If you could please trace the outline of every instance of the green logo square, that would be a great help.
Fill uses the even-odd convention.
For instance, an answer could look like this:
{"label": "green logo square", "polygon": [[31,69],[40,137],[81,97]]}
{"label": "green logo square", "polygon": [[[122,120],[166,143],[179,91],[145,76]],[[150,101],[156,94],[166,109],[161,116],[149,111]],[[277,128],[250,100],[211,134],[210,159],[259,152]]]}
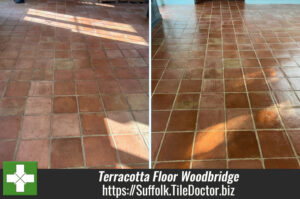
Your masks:
{"label": "green logo square", "polygon": [[33,196],[37,195],[37,162],[3,162],[3,195],[7,196],[12,195],[16,196],[17,195],[29,195]]}

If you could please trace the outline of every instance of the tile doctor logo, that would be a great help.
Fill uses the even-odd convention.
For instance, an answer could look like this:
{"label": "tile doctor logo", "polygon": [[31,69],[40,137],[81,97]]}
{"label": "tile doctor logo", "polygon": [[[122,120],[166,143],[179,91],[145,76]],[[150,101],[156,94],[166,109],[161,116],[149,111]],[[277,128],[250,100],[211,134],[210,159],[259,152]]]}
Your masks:
{"label": "tile doctor logo", "polygon": [[7,196],[12,195],[30,195],[32,196],[37,195],[37,162],[3,162],[3,195]]}

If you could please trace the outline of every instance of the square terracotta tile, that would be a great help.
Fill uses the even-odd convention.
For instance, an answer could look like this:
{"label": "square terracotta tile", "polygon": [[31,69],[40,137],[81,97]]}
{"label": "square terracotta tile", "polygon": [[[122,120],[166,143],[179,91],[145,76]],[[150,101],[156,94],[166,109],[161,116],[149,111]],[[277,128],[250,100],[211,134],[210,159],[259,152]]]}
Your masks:
{"label": "square terracotta tile", "polygon": [[24,116],[22,130],[22,138],[28,139],[41,138],[48,138],[50,135],[50,116]]}
{"label": "square terracotta tile", "polygon": [[108,125],[105,117],[104,113],[90,113],[88,114],[82,114],[80,115],[83,134],[87,135],[98,134],[107,134],[109,131]]}
{"label": "square terracotta tile", "polygon": [[206,78],[203,82],[204,86],[203,84],[203,92],[222,92],[224,91],[223,86],[223,80],[207,79]]}
{"label": "square terracotta tile", "polygon": [[298,156],[299,156],[300,152],[300,131],[298,130],[290,130],[289,129],[288,134],[290,137],[291,141]]}
{"label": "square terracotta tile", "polygon": [[18,137],[20,127],[21,123],[21,117],[19,116],[10,116],[8,117],[0,117],[0,138],[1,140],[8,139],[17,139]]}
{"label": "square terracotta tile", "polygon": [[258,145],[256,137],[254,132],[252,131],[239,131],[233,132],[229,131],[227,134],[228,144],[228,154],[229,158],[258,158],[260,157]]}
{"label": "square terracotta tile", "polygon": [[120,94],[121,92],[121,90],[117,81],[117,80],[112,79],[110,80],[100,80],[98,81],[99,85],[100,92],[103,94]]}
{"label": "square terracotta tile", "polygon": [[170,111],[152,111],[152,132],[157,132],[164,131],[166,129],[166,125],[170,114]]}
{"label": "square terracotta tile", "polygon": [[75,79],[78,80],[94,80],[95,78],[94,71],[91,69],[82,69],[74,71]]}
{"label": "square terracotta tile", "polygon": [[[149,153],[147,148],[142,137],[139,135],[117,135],[119,136],[114,136],[118,152],[120,156],[121,162],[124,164],[143,163],[148,163],[149,160],[148,155]],[[134,148],[130,146],[135,146]]]}
{"label": "square terracotta tile", "polygon": [[260,169],[264,168],[262,166],[262,162],[259,160],[232,160],[228,162],[228,165],[229,169]]}
{"label": "square terracotta tile", "polygon": [[245,78],[264,78],[263,71],[261,68],[244,68]]}
{"label": "square terracotta tile", "polygon": [[299,122],[300,120],[300,109],[298,108],[283,108],[279,109],[280,114],[284,124],[286,128],[290,128],[288,129],[295,128],[299,128],[300,126]]}
{"label": "square terracotta tile", "polygon": [[131,110],[148,110],[149,105],[148,96],[145,94],[129,94],[128,96],[127,94],[127,99],[129,104],[131,108]]}
{"label": "square terracotta tile", "polygon": [[265,79],[246,79],[246,82],[247,90],[251,92],[252,91],[267,91],[269,90],[266,82]]}
{"label": "square terracotta tile", "polygon": [[287,136],[286,135],[284,131],[258,131],[258,134],[262,151],[263,155],[265,158],[276,157],[290,157],[294,156],[292,149]]}
{"label": "square terracotta tile", "polygon": [[46,80],[50,81],[53,80],[53,71],[51,70],[35,70],[33,73],[32,80],[42,80],[46,81]]}
{"label": "square terracotta tile", "polygon": [[100,136],[98,137],[88,137],[84,138],[84,147],[85,151],[86,163],[87,167],[92,167],[104,165],[114,165],[118,164],[118,161],[115,147],[111,136]]}
{"label": "square terracotta tile", "polygon": [[245,86],[244,81],[243,79],[228,79],[226,80],[225,81],[225,91],[228,92],[245,92],[246,90]]}
{"label": "square terracotta tile", "polygon": [[225,94],[226,108],[249,108],[248,98],[247,97],[246,93],[227,93]]}
{"label": "square terracotta tile", "polygon": [[28,94],[29,89],[30,87],[30,83],[28,82],[21,82],[13,81],[9,83],[8,84],[7,89],[5,95],[7,97],[16,97],[27,96]]}
{"label": "square terracotta tile", "polygon": [[90,81],[78,81],[76,82],[77,90],[77,94],[81,95],[92,94],[98,94],[99,92],[97,84],[97,82],[92,80],[88,80]]}
{"label": "square terracotta tile", "polygon": [[243,76],[242,69],[240,68],[224,68],[224,77],[225,79],[230,78],[243,78]]}
{"label": "square terracotta tile", "polygon": [[54,84],[54,95],[74,95],[75,93],[75,85],[73,81],[55,81]]}
{"label": "square terracotta tile", "polygon": [[56,113],[73,113],[77,112],[77,106],[76,97],[73,97],[69,96],[67,97],[56,97],[54,98],[53,107],[53,112]]}
{"label": "square terracotta tile", "polygon": [[179,91],[180,93],[191,92],[200,92],[201,90],[202,80],[182,80],[181,85]]}
{"label": "square terracotta tile", "polygon": [[174,109],[196,109],[198,108],[199,100],[199,94],[179,94],[177,96],[175,104]]}
{"label": "square terracotta tile", "polygon": [[1,102],[0,103],[0,116],[18,115],[23,114],[24,112],[25,107],[26,99],[22,98],[3,98]]}
{"label": "square terracotta tile", "polygon": [[268,92],[258,93],[259,92],[255,93],[249,93],[249,97],[252,109],[253,108],[257,108],[270,107],[274,105],[274,103],[271,96]]}
{"label": "square terracotta tile", "polygon": [[224,94],[222,93],[203,93],[201,96],[200,104],[200,108],[224,108]]}
{"label": "square terracotta tile", "polygon": [[160,162],[156,164],[155,169],[190,169],[190,161],[186,162]]}
{"label": "square terracotta tile", "polygon": [[162,80],[158,83],[155,93],[176,93],[178,89],[179,85],[179,81],[177,80]]}
{"label": "square terracotta tile", "polygon": [[78,96],[79,111],[82,112],[96,112],[103,111],[102,104],[101,106],[101,101],[99,96]]}
{"label": "square terracotta tile", "polygon": [[267,108],[263,109],[253,109],[253,113],[255,124],[257,129],[278,129],[282,128],[282,125],[278,114],[275,108]]}
{"label": "square terracotta tile", "polygon": [[211,161],[193,161],[192,164],[192,169],[226,169],[226,161],[222,160],[213,160]]}
{"label": "square terracotta tile", "polygon": [[194,160],[211,159],[224,159],[226,158],[226,154],[225,133],[221,131],[219,132],[200,132],[196,134],[195,142],[194,147],[193,158]]}
{"label": "square terracotta tile", "polygon": [[144,91],[139,81],[134,79],[121,79],[123,80],[119,80],[120,86],[124,93],[129,93],[127,94],[134,93],[140,93],[144,92]]}
{"label": "square terracotta tile", "polygon": [[250,130],[254,129],[253,122],[250,109],[227,109],[226,112],[226,126],[227,130]]}
{"label": "square terracotta tile", "polygon": [[52,135],[53,137],[68,136],[80,136],[79,122],[78,115],[79,114],[54,114],[52,118]]}
{"label": "square terracotta tile", "polygon": [[45,139],[41,140],[21,140],[19,145],[18,150],[16,157],[16,161],[34,161],[38,162],[38,168],[45,169],[47,169],[49,165],[49,141],[48,139]]}
{"label": "square terracotta tile", "polygon": [[47,114],[51,112],[51,101],[52,101],[50,97],[30,97],[27,99],[27,103],[26,107],[25,112],[26,115],[37,114]]}
{"label": "square terracotta tile", "polygon": [[299,165],[297,160],[295,159],[268,159],[264,160],[264,161],[266,169],[299,169]]}
{"label": "square terracotta tile", "polygon": [[179,111],[181,110],[177,110],[173,111],[171,116],[168,128],[168,131],[194,131],[196,126],[197,112],[198,111],[191,110],[189,111],[185,110]]}
{"label": "square terracotta tile", "polygon": [[0,144],[0,168],[2,168],[3,162],[4,161],[13,161],[14,159],[14,154],[16,146],[16,141],[1,141]]}
{"label": "square terracotta tile", "polygon": [[194,133],[167,133],[164,138],[160,152],[158,158],[159,161],[182,160],[191,160],[192,154],[192,146],[194,137]]}
{"label": "square terracotta tile", "polygon": [[152,97],[152,109],[155,110],[167,110],[172,108],[175,98],[175,94],[154,94]]}
{"label": "square terracotta tile", "polygon": [[133,111],[133,115],[135,119],[137,127],[138,127],[139,131],[145,134],[145,137],[148,137],[149,135],[149,114],[148,110],[146,111]]}
{"label": "square terracotta tile", "polygon": [[269,84],[271,89],[274,90],[280,90],[285,91],[292,90],[291,86],[290,85],[287,80],[288,79],[282,78],[269,78],[268,81]]}
{"label": "square terracotta tile", "polygon": [[67,138],[62,139],[53,139],[52,141],[51,162],[51,168],[66,168],[83,167],[84,165],[83,160],[83,156],[81,142],[80,138]]}
{"label": "square terracotta tile", "polygon": [[225,119],[224,110],[218,109],[220,110],[201,110],[199,111],[198,120],[198,130],[209,131],[217,131],[224,130],[225,126]]}
{"label": "square terracotta tile", "polygon": [[138,129],[135,121],[130,112],[109,112],[108,111],[106,120],[112,133],[115,134],[121,134],[125,133],[128,134],[133,133],[137,133],[138,131]]}
{"label": "square terracotta tile", "polygon": [[127,101],[125,96],[121,95],[103,95],[102,97],[105,109],[105,110],[110,111],[116,111],[125,110],[129,110],[128,102]]}
{"label": "square terracotta tile", "polygon": [[51,96],[52,94],[52,82],[48,81],[44,82],[45,81],[34,81],[32,82],[31,83],[31,87],[29,91],[29,96]]}

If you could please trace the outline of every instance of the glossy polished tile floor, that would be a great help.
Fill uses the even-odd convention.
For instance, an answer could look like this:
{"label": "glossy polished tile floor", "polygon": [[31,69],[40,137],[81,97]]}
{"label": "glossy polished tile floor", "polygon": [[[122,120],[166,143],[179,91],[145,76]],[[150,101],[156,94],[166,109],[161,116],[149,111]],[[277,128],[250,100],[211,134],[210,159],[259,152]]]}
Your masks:
{"label": "glossy polished tile floor", "polygon": [[135,4],[101,4],[83,1],[48,0],[44,1],[34,0],[26,0],[26,4],[15,4],[10,0],[0,0],[0,7],[0,164],[2,168],[2,161],[38,161],[38,168],[148,168],[148,146],[147,142],[148,122],[148,37],[148,21],[146,17],[147,5]]}
{"label": "glossy polished tile floor", "polygon": [[300,5],[247,5],[242,1],[206,1],[197,5],[166,5],[159,7],[164,21],[153,30],[152,95],[152,159],[154,168],[299,168],[300,144]]}

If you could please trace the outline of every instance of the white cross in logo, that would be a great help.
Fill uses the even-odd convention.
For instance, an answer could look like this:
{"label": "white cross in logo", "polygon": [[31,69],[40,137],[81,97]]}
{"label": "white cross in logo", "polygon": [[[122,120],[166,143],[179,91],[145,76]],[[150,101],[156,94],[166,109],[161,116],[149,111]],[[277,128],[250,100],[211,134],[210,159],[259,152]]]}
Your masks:
{"label": "white cross in logo", "polygon": [[16,192],[24,192],[24,187],[26,183],[33,183],[34,181],[34,175],[32,174],[26,174],[24,171],[24,165],[16,165],[16,173],[11,175],[7,175],[7,183],[15,183],[16,185]]}

